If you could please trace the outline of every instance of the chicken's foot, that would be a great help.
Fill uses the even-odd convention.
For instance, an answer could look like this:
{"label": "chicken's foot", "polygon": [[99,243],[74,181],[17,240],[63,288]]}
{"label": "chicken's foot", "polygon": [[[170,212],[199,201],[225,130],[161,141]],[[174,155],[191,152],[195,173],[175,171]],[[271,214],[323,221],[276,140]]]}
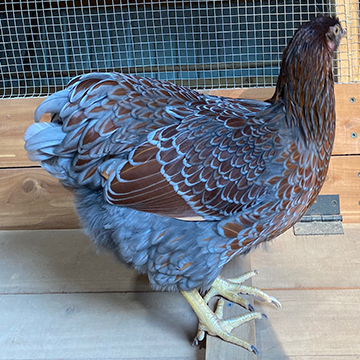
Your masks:
{"label": "chicken's foot", "polygon": [[205,332],[211,335],[218,336],[224,340],[234,344],[238,345],[251,352],[258,355],[258,351],[255,346],[243,340],[236,336],[231,335],[231,331],[242,324],[255,319],[267,318],[265,317],[267,316],[259,312],[253,312],[241,315],[228,319],[223,319],[223,313],[224,299],[219,299],[215,313],[210,309],[197,290],[193,290],[191,291],[182,293],[189,303],[198,317],[199,321],[199,324],[197,336],[194,341],[194,345],[205,338]]}
{"label": "chicken's foot", "polygon": [[[271,303],[278,308],[282,308],[280,302],[275,298],[267,294],[261,290],[255,287],[243,285],[244,282],[259,273],[255,270],[243,274],[237,277],[226,279],[220,276],[216,279],[203,299],[197,290],[193,290],[188,292],[181,292],[188,301],[198,317],[199,321],[198,332],[193,344],[196,344],[205,338],[205,332],[211,335],[218,336],[224,340],[240,346],[258,355],[258,352],[255,346],[231,334],[231,331],[242,324],[255,319],[267,318],[265,314],[259,312],[255,312],[253,307],[249,301],[243,298],[240,294],[245,295],[252,295],[266,302]],[[218,301],[215,314],[207,305],[211,298],[218,295],[251,311],[250,313],[241,315],[228,319],[223,319],[223,313],[224,301],[221,297]]]}

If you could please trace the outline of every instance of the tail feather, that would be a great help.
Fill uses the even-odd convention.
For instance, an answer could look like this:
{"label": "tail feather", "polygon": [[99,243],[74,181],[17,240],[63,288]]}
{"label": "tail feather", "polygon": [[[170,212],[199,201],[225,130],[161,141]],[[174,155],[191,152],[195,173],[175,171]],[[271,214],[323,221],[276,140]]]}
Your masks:
{"label": "tail feather", "polygon": [[62,142],[66,134],[61,130],[61,126],[57,124],[53,123],[34,123],[26,130],[24,138],[25,142],[25,148],[31,161],[43,161],[52,157],[56,155],[55,150],[58,145]]}
{"label": "tail feather", "polygon": [[39,105],[34,114],[35,122],[38,123],[43,115],[46,113],[53,113],[51,114],[59,113],[60,111],[66,104],[69,100],[69,89],[65,89],[57,92],[53,94],[47,98]]}
{"label": "tail feather", "polygon": [[61,180],[64,185],[71,187],[75,187],[77,183],[77,178],[71,176],[71,171],[70,169],[71,165],[69,159],[58,157],[54,158],[54,157],[40,163],[41,167],[45,170],[51,175]]}
{"label": "tail feather", "polygon": [[34,123],[27,129],[24,137],[25,143],[25,149],[27,150],[29,159],[35,162],[40,162],[40,166],[53,176],[61,180],[64,186],[75,187],[77,183],[75,173],[72,177],[71,166],[71,154],[67,156],[67,154],[59,156],[58,152],[61,143],[67,134],[61,130],[62,128],[60,124],[52,123]]}

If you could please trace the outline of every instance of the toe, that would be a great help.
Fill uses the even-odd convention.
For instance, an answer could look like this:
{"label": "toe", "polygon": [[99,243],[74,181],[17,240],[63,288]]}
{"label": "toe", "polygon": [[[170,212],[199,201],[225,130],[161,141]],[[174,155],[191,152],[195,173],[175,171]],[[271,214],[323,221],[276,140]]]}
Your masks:
{"label": "toe", "polygon": [[220,319],[224,318],[223,317],[224,300],[221,297],[218,301],[215,312],[215,315]]}

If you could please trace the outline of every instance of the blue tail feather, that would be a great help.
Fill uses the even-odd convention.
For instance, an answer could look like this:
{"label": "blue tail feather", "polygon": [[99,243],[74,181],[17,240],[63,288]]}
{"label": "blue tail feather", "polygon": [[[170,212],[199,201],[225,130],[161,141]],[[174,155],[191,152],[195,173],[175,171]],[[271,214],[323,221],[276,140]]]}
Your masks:
{"label": "blue tail feather", "polygon": [[59,113],[69,100],[69,92],[68,88],[63,90],[55,93],[50,96],[43,101],[37,108],[34,115],[35,121],[37,123],[39,122],[41,118],[45,113],[49,113],[54,114]]}

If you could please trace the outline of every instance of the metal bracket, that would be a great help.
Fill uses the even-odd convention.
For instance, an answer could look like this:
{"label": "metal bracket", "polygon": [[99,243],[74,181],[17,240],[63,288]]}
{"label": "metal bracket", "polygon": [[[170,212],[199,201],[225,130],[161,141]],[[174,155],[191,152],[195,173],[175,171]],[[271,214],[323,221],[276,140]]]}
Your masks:
{"label": "metal bracket", "polygon": [[340,213],[340,206],[339,195],[319,195],[315,202],[313,204],[307,211],[297,224],[294,225],[294,235],[321,235],[342,234],[344,233],[342,225],[342,216]]}

